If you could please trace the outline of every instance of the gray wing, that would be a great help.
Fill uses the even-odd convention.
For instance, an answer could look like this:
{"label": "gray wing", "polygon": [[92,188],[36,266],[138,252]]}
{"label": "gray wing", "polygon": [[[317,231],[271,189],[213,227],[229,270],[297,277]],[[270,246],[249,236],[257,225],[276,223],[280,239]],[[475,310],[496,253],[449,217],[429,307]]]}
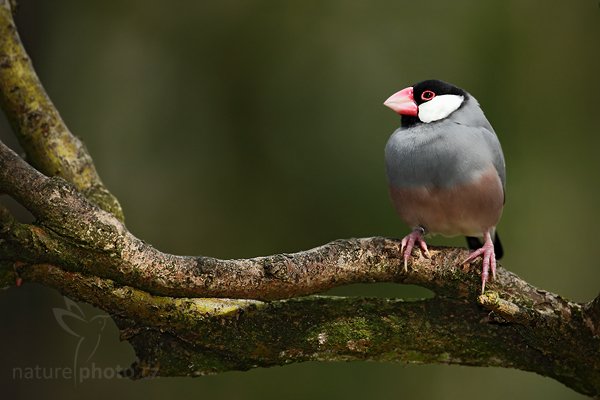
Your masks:
{"label": "gray wing", "polygon": [[484,129],[483,135],[490,150],[492,158],[492,162],[501,180],[504,191],[505,191],[506,179],[506,170],[504,157],[502,149],[499,140],[492,127],[490,125],[489,129]]}
{"label": "gray wing", "polygon": [[506,182],[505,162],[501,146],[497,136],[493,128],[485,116],[476,98],[469,94],[469,98],[466,105],[451,115],[449,119],[460,125],[474,128],[481,128],[481,134],[484,139],[491,154],[492,162],[501,180],[504,189]]}

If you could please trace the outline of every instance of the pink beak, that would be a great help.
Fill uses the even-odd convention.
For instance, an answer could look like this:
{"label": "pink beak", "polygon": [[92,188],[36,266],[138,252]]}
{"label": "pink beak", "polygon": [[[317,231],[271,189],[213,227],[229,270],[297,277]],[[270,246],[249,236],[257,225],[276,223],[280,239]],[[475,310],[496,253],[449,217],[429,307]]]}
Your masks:
{"label": "pink beak", "polygon": [[386,100],[383,104],[391,109],[397,113],[401,115],[418,116],[418,107],[413,97],[413,87],[408,87],[394,94]]}

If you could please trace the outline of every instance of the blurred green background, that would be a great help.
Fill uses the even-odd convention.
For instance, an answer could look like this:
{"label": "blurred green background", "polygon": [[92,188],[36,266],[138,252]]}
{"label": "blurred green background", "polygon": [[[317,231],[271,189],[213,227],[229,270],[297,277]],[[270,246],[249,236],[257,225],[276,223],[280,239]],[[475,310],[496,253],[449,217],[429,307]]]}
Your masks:
{"label": "blurred green background", "polygon": [[[588,301],[599,293],[600,273],[596,252],[600,197],[599,180],[600,7],[597,1],[505,1],[501,2],[445,1],[268,1],[246,0],[196,1],[22,0],[18,18],[19,30],[43,83],[71,129],[84,140],[105,183],[122,202],[130,231],[166,252],[234,258],[302,250],[339,238],[379,235],[398,237],[408,232],[395,216],[387,196],[382,150],[389,135],[399,124],[399,117],[381,105],[390,94],[419,80],[436,77],[459,85],[477,97],[502,141],[507,163],[507,202],[500,228],[506,254],[502,264],[533,284],[576,301]],[[12,368],[71,366],[77,339],[59,328],[51,309],[64,307],[64,298],[54,291],[33,284],[1,292],[0,361],[3,398],[76,397],[155,398],[193,396],[198,399],[363,398],[483,398],[574,399],[583,398],[555,381],[529,373],[505,369],[366,363],[310,363],[191,379],[160,379],[134,382],[124,379],[90,379],[80,383],[62,379],[12,379]],[[102,332],[99,350],[90,362],[103,367],[127,366],[135,357],[127,343],[120,343],[113,322]],[[420,288],[383,285],[356,285],[332,290],[332,294],[413,297],[428,294]],[[17,148],[3,115],[0,138]],[[429,243],[463,245],[463,239],[437,238]],[[87,317],[101,312],[82,304]]]}

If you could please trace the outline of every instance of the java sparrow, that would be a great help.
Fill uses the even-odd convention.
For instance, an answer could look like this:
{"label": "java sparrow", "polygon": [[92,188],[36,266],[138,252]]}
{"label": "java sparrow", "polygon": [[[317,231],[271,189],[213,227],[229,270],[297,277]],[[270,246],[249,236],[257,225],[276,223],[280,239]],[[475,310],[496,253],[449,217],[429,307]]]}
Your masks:
{"label": "java sparrow", "polygon": [[395,93],[385,101],[384,105],[401,115],[401,126],[390,137],[385,148],[385,161],[390,193],[394,206],[401,219],[414,230],[402,239],[400,252],[403,257],[405,271],[413,248],[416,244],[425,255],[430,256],[423,236],[428,233],[449,236],[465,235],[470,248],[475,250],[463,263],[469,262],[481,256],[483,260],[482,281],[482,294],[491,269],[493,278],[496,272],[496,259],[501,258],[503,251],[495,229],[501,217],[505,198],[505,161],[499,140],[475,98],[464,90],[453,85],[439,80],[426,80]]}

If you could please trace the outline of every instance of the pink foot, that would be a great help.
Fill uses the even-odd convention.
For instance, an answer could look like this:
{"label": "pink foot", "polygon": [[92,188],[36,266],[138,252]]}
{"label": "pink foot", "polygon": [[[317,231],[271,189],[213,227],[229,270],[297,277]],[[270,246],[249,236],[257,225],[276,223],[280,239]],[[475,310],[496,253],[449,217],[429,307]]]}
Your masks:
{"label": "pink foot", "polygon": [[491,235],[488,230],[484,236],[484,242],[483,246],[479,249],[470,254],[468,258],[464,260],[463,264],[470,262],[481,256],[482,258],[482,295],[485,289],[485,285],[488,280],[490,267],[491,267],[492,277],[494,280],[496,276],[496,258],[495,256],[493,240],[491,239]]}
{"label": "pink foot", "polygon": [[406,273],[407,269],[408,260],[412,253],[413,249],[416,243],[427,258],[431,257],[430,256],[428,249],[423,236],[424,232],[423,228],[417,227],[409,234],[402,239],[401,245],[401,249],[400,254],[403,255],[404,266],[404,270]]}

